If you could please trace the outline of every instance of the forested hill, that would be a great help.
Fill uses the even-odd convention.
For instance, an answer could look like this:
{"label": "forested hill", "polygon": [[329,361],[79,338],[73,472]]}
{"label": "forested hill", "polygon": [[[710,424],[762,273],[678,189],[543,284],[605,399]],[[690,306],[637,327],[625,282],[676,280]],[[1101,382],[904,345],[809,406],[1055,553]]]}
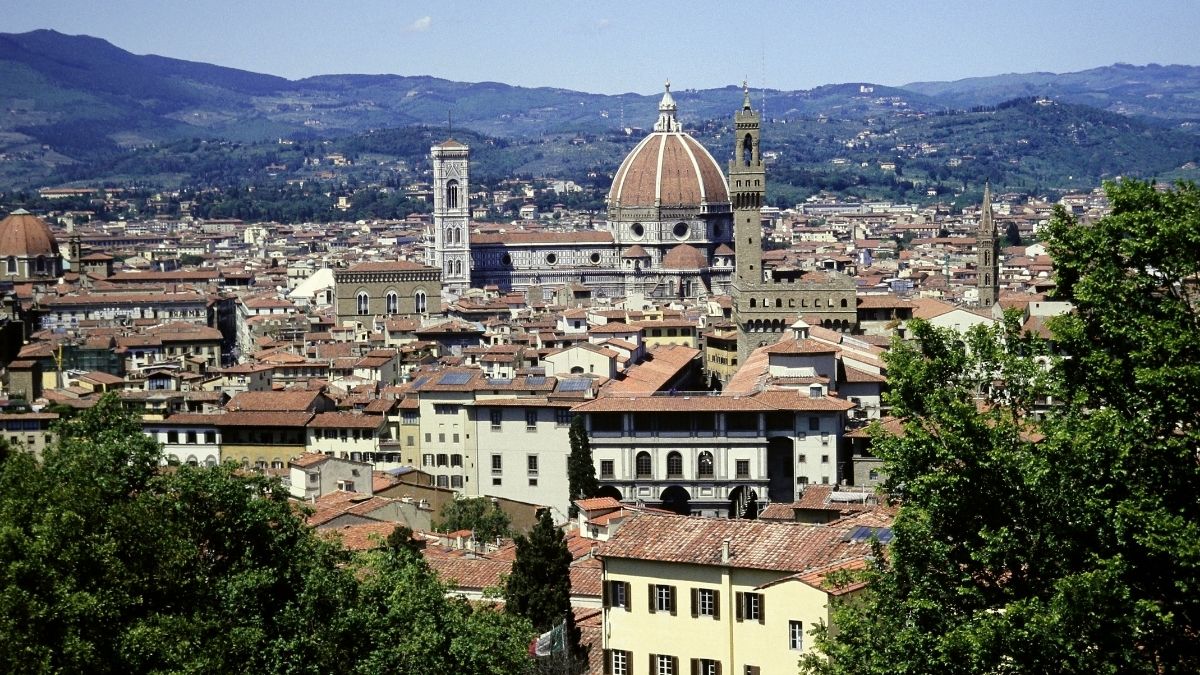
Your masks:
{"label": "forested hill", "polygon": [[[430,139],[439,135],[452,111],[456,133],[474,133],[482,180],[516,174],[604,182],[631,145],[653,124],[660,93],[604,95],[551,88],[524,88],[494,82],[464,83],[423,76],[377,75],[326,75],[297,80],[157,56],[136,56],[101,39],[44,30],[0,36],[0,189],[83,182],[134,182],[154,186],[206,183],[236,185],[300,177],[305,160],[336,150],[383,164],[422,168]],[[1118,66],[1065,75],[1005,76],[895,88],[865,83],[833,84],[804,91],[754,91],[755,106],[765,109],[764,149],[774,152],[773,197],[786,201],[822,189],[884,197],[930,197],[990,180],[1017,188],[1088,186],[1117,174],[1164,178],[1189,177],[1200,157],[1199,135],[1189,123],[1193,103],[1183,90],[1200,80],[1200,68]],[[723,161],[730,112],[742,102],[739,86],[705,90],[673,89],[683,122]],[[1120,102],[1136,95],[1148,102],[1138,109]],[[1137,84],[1114,85],[1132,68]],[[1108,112],[1070,102],[1082,96]],[[376,180],[360,168],[356,178]],[[1050,104],[1038,97],[1059,92]]]}

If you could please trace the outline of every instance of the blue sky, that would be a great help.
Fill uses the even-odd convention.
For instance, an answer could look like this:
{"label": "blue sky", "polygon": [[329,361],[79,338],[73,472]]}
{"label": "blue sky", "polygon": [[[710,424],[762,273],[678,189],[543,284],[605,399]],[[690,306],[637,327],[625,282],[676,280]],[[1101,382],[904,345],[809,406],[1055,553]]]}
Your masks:
{"label": "blue sky", "polygon": [[[1119,62],[1200,65],[1200,3],[1196,0],[1021,0],[969,1],[795,0],[788,2],[628,2],[620,1],[410,2],[402,0],[240,0],[15,0],[3,13],[0,32],[19,32],[42,27],[103,38],[126,50],[218,64],[293,78],[332,73],[388,73],[437,76],[460,81],[497,81],[528,86],[554,86],[602,93],[655,92],[667,77],[679,88],[709,88],[749,80],[753,86],[804,90],[820,84],[863,81],[889,85],[1036,70],[1066,72]],[[761,17],[739,15],[738,7],[763,7]]]}

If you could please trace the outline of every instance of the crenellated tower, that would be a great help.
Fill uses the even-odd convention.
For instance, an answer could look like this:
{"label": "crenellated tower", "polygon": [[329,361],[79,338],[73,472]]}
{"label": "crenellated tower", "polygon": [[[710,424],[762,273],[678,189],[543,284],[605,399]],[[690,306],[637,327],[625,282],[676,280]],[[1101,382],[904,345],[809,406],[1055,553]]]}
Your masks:
{"label": "crenellated tower", "polygon": [[760,116],[752,109],[748,86],[743,82],[744,98],[742,107],[734,116],[734,140],[733,156],[730,162],[728,180],[734,218],[735,249],[736,253],[734,285],[744,287],[760,283],[764,280],[762,268],[761,213],[765,191],[765,172],[760,151]]}

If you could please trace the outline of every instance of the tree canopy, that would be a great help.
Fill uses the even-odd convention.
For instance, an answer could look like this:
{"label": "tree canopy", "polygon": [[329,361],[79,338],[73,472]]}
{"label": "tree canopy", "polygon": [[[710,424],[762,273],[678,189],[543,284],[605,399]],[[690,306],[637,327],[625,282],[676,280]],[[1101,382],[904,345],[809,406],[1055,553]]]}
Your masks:
{"label": "tree canopy", "polygon": [[887,356],[892,411],[904,419],[903,434],[891,437],[876,429],[874,444],[888,471],[886,489],[901,499],[892,544],[867,574],[870,584],[860,599],[834,608],[835,635],[818,629],[819,653],[802,658],[801,669],[814,673],[1192,673],[1200,671],[1200,471],[1197,460],[1200,407],[1200,316],[1197,291],[1200,243],[1200,195],[1192,184],[1165,191],[1135,181],[1106,184],[1113,213],[1096,223],[1082,224],[1059,209],[1046,235],[1057,273],[1057,298],[1073,302],[1074,311],[1052,322],[1054,345],[1024,333],[1014,314],[1000,328],[976,328],[965,337],[916,320],[910,324],[916,344],[896,344]]}
{"label": "tree canopy", "polygon": [[510,532],[511,518],[487,497],[456,498],[443,506],[437,525],[438,530],[445,532],[453,532],[461,530],[471,530],[479,541],[493,541],[499,537],[507,536]]}
{"label": "tree canopy", "polygon": [[57,441],[45,450],[43,462],[20,450],[0,454],[0,669],[9,672],[242,672],[267,673],[442,672],[521,673],[531,665],[525,651],[532,630],[525,619],[446,597],[446,590],[411,547],[397,546],[355,557],[309,527],[276,481],[229,466],[160,468],[160,448],[111,394],[93,407],[55,426]]}
{"label": "tree canopy", "polygon": [[576,662],[582,657],[580,642],[582,633],[575,625],[570,603],[570,569],[572,557],[567,547],[562,530],[554,525],[548,509],[542,509],[538,520],[528,537],[519,534],[515,537],[516,555],[511,574],[506,580],[504,592],[507,612],[527,618],[538,631],[544,632],[561,622],[565,622],[567,661]]}

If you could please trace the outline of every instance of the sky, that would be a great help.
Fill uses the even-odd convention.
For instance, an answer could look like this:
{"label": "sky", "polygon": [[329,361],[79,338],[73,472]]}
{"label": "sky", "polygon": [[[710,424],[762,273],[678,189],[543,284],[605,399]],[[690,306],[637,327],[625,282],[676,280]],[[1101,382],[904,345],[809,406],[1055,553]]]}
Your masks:
{"label": "sky", "polygon": [[600,93],[653,93],[669,78],[678,89],[719,87],[748,80],[754,88],[805,89],[828,83],[865,82],[888,85],[1032,71],[1070,72],[1120,62],[1200,65],[1200,0],[993,0],[845,0],[629,2],[622,0],[551,0],[410,2],[406,0],[103,0],[13,0],[0,16],[0,31],[16,33],[41,28],[100,37],[128,51],[211,63],[295,79],[319,74],[376,73],[435,76],[458,81],[496,81],[525,86],[550,86]]}

